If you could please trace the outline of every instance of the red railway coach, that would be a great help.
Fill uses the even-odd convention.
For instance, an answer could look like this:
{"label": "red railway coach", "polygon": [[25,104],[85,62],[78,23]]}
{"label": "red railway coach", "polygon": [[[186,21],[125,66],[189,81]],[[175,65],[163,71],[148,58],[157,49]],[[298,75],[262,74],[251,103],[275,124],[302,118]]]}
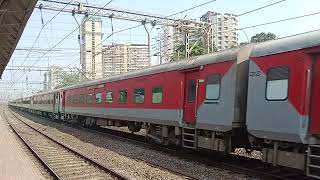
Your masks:
{"label": "red railway coach", "polygon": [[[263,43],[255,45],[251,54],[249,83],[248,88],[247,126],[252,146],[258,146],[263,148],[263,161],[304,170],[307,169],[312,174],[320,175],[319,145],[313,145],[307,146],[307,144],[320,144],[320,115],[319,111],[320,103],[320,45],[320,36],[319,31],[309,33],[278,40]],[[306,157],[306,150],[308,153]],[[305,162],[307,162],[307,168]]]}
{"label": "red railway coach", "polygon": [[[240,109],[240,104],[235,103],[237,69],[242,66],[237,66],[237,55],[240,49],[233,49],[227,51],[195,58],[188,61],[183,61],[152,67],[145,70],[138,71],[79,85],[64,89],[64,100],[65,104],[63,113],[66,114],[66,119],[85,119],[83,124],[114,125],[120,126],[127,125],[131,131],[140,131],[143,124],[147,131],[148,137],[165,144],[171,142],[178,143],[182,142],[184,147],[195,148],[199,147],[223,151],[231,150],[224,144],[231,144],[231,137],[238,137],[240,142],[245,140],[246,136],[241,136],[245,131],[244,127],[245,123],[244,118],[239,118],[239,114],[235,115],[234,111]],[[246,93],[241,96],[237,96],[237,101],[246,102]],[[232,130],[239,133],[238,136],[232,136]],[[217,134],[212,144],[210,139]],[[249,74],[244,71],[240,73]],[[242,111],[242,116],[246,111]],[[180,141],[181,135],[183,139]],[[186,127],[182,129],[179,127]]]}
{"label": "red railway coach", "polygon": [[198,57],[188,60],[165,64],[116,76],[88,82],[50,92],[43,93],[10,102],[11,106],[22,108],[34,113],[57,118],[86,126],[126,126],[133,132],[137,132],[144,128],[148,138],[163,144],[174,143],[186,148],[215,150],[228,153],[233,151],[237,148],[245,148],[249,152],[253,150],[262,151],[263,155],[262,160],[269,163],[303,170],[310,176],[320,178],[320,35],[320,31],[316,31],[286,38],[240,47]]}

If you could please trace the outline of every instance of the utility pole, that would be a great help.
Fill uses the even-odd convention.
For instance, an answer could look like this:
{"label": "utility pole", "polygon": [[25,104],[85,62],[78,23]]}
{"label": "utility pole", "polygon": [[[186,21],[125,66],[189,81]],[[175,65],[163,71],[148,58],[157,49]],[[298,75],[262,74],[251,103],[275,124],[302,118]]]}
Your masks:
{"label": "utility pole", "polygon": [[162,47],[161,47],[162,45],[161,41],[161,37],[159,37],[159,56],[160,60],[159,58],[159,63],[162,64],[162,53],[161,50],[162,52]]}
{"label": "utility pole", "polygon": [[152,31],[154,28],[156,24],[156,21],[155,20],[151,22],[151,26],[152,26],[149,32],[148,28],[147,30],[146,24],[146,20],[142,20],[141,22],[144,27],[147,34],[148,41],[147,45],[148,43],[148,55],[149,65],[147,66],[151,66],[151,35]]}
{"label": "utility pole", "polygon": [[189,40],[189,33],[187,29],[185,32],[185,58],[188,59],[190,54],[189,49],[190,51],[189,45],[190,47]]}

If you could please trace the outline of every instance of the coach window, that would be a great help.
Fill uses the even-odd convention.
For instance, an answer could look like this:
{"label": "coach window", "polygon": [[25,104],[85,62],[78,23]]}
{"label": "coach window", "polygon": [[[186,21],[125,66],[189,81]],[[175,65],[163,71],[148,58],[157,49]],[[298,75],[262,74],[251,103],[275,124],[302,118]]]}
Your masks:
{"label": "coach window", "polygon": [[206,99],[211,100],[218,100],[220,97],[221,80],[221,78],[220,74],[211,74],[213,75],[209,75],[206,80]]}
{"label": "coach window", "polygon": [[161,87],[154,87],[152,91],[152,103],[162,103],[163,96],[163,92]]}
{"label": "coach window", "polygon": [[144,103],[145,90],[142,88],[138,88],[140,89],[134,89],[134,103],[140,104]]}
{"label": "coach window", "polygon": [[73,97],[73,104],[77,104],[78,102],[78,97],[79,96],[75,95]]}
{"label": "coach window", "polygon": [[123,104],[127,103],[127,90],[120,90],[119,93],[119,103]]}
{"label": "coach window", "polygon": [[107,93],[106,91],[106,103],[109,104],[113,103],[113,95],[112,91],[108,91]]}
{"label": "coach window", "polygon": [[269,100],[279,101],[280,100],[286,100],[288,96],[289,78],[289,68],[284,66],[280,66],[282,67],[276,67],[270,68],[267,74],[266,93],[266,99]]}
{"label": "coach window", "polygon": [[87,97],[87,104],[92,104],[93,97],[92,94],[88,94]]}
{"label": "coach window", "polygon": [[102,93],[98,92],[100,93],[96,93],[95,98],[96,96],[96,104],[101,104],[102,102]]}
{"label": "coach window", "polygon": [[71,104],[72,98],[70,95],[67,97],[67,103],[70,104]]}
{"label": "coach window", "polygon": [[85,95],[81,94],[80,93],[80,98],[79,102],[80,104],[84,104],[85,102]]}
{"label": "coach window", "polygon": [[189,84],[188,89],[189,89],[188,93],[189,91],[188,98],[188,102],[194,102],[196,97],[196,80],[189,80]]}

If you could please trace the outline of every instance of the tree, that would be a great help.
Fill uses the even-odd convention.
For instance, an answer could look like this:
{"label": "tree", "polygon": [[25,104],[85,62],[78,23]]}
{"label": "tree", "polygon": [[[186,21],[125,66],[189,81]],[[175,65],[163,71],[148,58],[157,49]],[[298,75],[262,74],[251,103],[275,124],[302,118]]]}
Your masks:
{"label": "tree", "polygon": [[69,86],[77,84],[81,82],[81,74],[78,72],[70,72],[72,73],[63,72],[62,76],[62,80],[60,86],[56,87],[59,88]]}
{"label": "tree", "polygon": [[246,45],[250,43],[246,42],[242,42],[236,47],[241,47]]}
{"label": "tree", "polygon": [[[186,49],[186,48],[185,44],[178,44],[175,49],[175,53],[173,59],[170,61],[178,61],[184,59],[185,59]],[[206,53],[206,49],[200,45],[198,44],[193,44],[195,43],[191,44],[190,43],[190,47],[193,47],[190,54],[191,57],[198,56],[202,55]]]}
{"label": "tree", "polygon": [[251,42],[255,43],[258,42],[262,42],[276,39],[277,38],[275,34],[268,32],[269,33],[262,32],[260,33],[259,33],[251,37]]}

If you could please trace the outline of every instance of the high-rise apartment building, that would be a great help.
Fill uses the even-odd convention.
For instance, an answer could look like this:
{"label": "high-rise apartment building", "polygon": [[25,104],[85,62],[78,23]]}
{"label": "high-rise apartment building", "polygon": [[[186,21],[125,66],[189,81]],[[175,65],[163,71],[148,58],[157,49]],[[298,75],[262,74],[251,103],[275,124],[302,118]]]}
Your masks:
{"label": "high-rise apartment building", "polygon": [[206,22],[207,22],[212,24],[209,30],[212,35],[211,38],[211,42],[212,40],[214,44],[218,51],[221,50],[237,46],[238,44],[237,26],[237,22],[236,15],[228,13],[223,14],[215,12],[208,11],[207,13],[202,16],[200,20]]}
{"label": "high-rise apartment building", "polygon": [[45,71],[44,76],[43,87],[43,91],[47,91],[48,89],[48,74],[50,73],[46,72]]}
{"label": "high-rise apartment building", "polygon": [[102,37],[102,21],[100,17],[86,17],[82,20],[81,31],[81,43],[80,41],[81,46],[80,51],[81,55],[80,60],[81,58],[81,64],[83,73],[85,74],[87,78],[91,80],[96,79],[102,78],[103,76],[103,71],[104,73],[103,66],[104,68],[102,57],[102,43],[101,45]]}
{"label": "high-rise apartment building", "polygon": [[145,68],[149,66],[148,51],[148,46],[144,44],[111,44],[113,45],[104,46],[102,55],[104,63],[104,75],[106,76],[110,76],[136,70]]}
{"label": "high-rise apartment building", "polygon": [[63,69],[61,67],[57,66],[51,66],[49,69],[48,75],[46,79],[48,80],[48,90],[53,90],[60,86],[61,84],[62,79],[63,75],[62,72]]}

